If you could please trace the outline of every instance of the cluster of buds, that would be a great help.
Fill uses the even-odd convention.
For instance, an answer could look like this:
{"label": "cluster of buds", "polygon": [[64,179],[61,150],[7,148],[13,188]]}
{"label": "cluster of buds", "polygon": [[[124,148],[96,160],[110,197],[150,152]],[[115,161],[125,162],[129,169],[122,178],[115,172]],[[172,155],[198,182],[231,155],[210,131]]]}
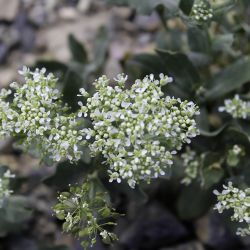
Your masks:
{"label": "cluster of buds", "polygon": [[186,148],[185,152],[181,154],[181,157],[183,161],[184,173],[185,175],[181,182],[184,184],[189,185],[193,180],[197,179],[197,178],[199,174],[199,168],[201,164],[200,160],[200,156],[194,151],[189,148],[191,147],[186,147]]}
{"label": "cluster of buds", "polygon": [[[161,175],[164,175],[167,168],[172,165],[173,154],[182,147],[183,143],[190,143],[190,138],[195,137],[198,133],[194,116],[199,114],[197,106],[192,102],[185,101],[164,95],[161,89],[163,86],[172,81],[172,78],[161,74],[159,80],[155,79],[153,75],[147,76],[142,80],[136,80],[130,89],[125,88],[127,76],[119,75],[117,77],[115,86],[110,86],[110,80],[105,76],[101,77],[95,82],[96,92],[92,97],[87,98],[87,102],[86,106],[80,103],[81,108],[79,112],[79,116],[89,116],[94,127],[85,130],[86,138],[89,142],[89,146],[93,155],[102,153],[109,167],[110,181],[116,180],[119,184],[123,178],[127,180],[128,184],[133,188],[138,181],[145,180],[149,182],[151,178],[156,178]],[[86,97],[88,94],[82,89],[81,94]]]}
{"label": "cluster of buds", "polygon": [[70,187],[69,192],[63,192],[59,194],[58,199],[58,203],[54,207],[55,214],[57,218],[64,221],[63,226],[63,230],[68,233],[72,233],[75,237],[80,239],[82,247],[86,249],[94,245],[96,242],[97,235],[101,236],[103,242],[109,244],[116,240],[117,240],[117,236],[113,233],[107,230],[106,228],[116,224],[110,220],[118,215],[118,214],[113,211],[115,210],[110,207],[105,200],[105,193],[95,193],[93,196],[90,183],[87,181],[83,184]]}
{"label": "cluster of buds", "polygon": [[[49,156],[54,161],[59,161],[66,158],[72,161],[80,160],[81,152],[78,147],[83,143],[83,130],[78,128],[79,125],[76,120],[76,114],[69,114],[69,108],[62,104],[60,92],[55,87],[58,80],[51,74],[45,75],[45,69],[40,70],[36,69],[33,73],[28,68],[24,67],[19,73],[25,77],[25,84],[14,83],[10,84],[11,89],[2,89],[0,93],[0,136],[12,136],[18,139],[24,148],[38,148],[43,157]],[[13,95],[13,101],[8,101]]]}
{"label": "cluster of buds", "polygon": [[213,9],[212,9],[207,1],[202,0],[194,4],[191,13],[191,17],[196,21],[200,23],[201,22],[206,22],[212,19],[213,15]]}
{"label": "cluster of buds", "polygon": [[242,236],[250,235],[250,188],[248,188],[244,190],[239,189],[233,186],[234,185],[230,182],[229,181],[228,186],[224,185],[223,186],[223,190],[221,193],[216,190],[215,189],[214,193],[217,197],[218,203],[216,204],[214,209],[218,210],[219,213],[221,213],[225,210],[231,209],[233,210],[233,214],[231,217],[232,220],[246,225],[247,226],[242,228],[238,228],[236,234]]}
{"label": "cluster of buds", "polygon": [[234,167],[237,166],[240,161],[241,157],[245,155],[245,151],[244,151],[243,147],[240,146],[236,144],[229,150],[228,151],[227,158],[227,162],[228,166]]}
{"label": "cluster of buds", "polygon": [[2,207],[5,199],[9,197],[12,193],[13,191],[9,189],[10,187],[9,188],[10,183],[10,179],[14,178],[16,176],[13,174],[11,174],[10,170],[6,170],[5,172],[1,174],[0,179],[0,208]]}
{"label": "cluster of buds", "polygon": [[232,115],[233,118],[239,118],[246,119],[249,117],[250,113],[250,102],[241,100],[239,96],[240,95],[235,95],[233,99],[226,99],[224,102],[224,106],[219,107],[219,111],[221,112],[225,112],[224,111]]}

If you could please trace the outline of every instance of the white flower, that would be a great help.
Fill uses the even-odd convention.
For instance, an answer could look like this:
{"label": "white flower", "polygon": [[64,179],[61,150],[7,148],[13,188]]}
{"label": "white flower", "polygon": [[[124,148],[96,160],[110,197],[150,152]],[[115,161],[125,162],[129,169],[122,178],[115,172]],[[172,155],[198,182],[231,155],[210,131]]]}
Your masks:
{"label": "white flower", "polygon": [[205,22],[211,19],[212,19],[213,15],[213,9],[209,6],[210,5],[202,0],[199,2],[194,4],[191,13],[191,18],[192,16],[194,20],[200,22]]}
{"label": "white flower", "polygon": [[[160,74],[160,80],[155,79],[153,75],[146,77],[142,80],[136,80],[130,89],[125,88],[127,76],[119,75],[115,79],[117,85],[113,87],[109,86],[110,80],[103,76],[95,82],[96,92],[93,96],[88,98],[86,107],[81,106],[81,109],[85,108],[88,112],[93,124],[93,129],[85,129],[86,136],[86,140],[94,139],[89,146],[93,156],[101,152],[106,159],[106,162],[109,166],[110,181],[116,180],[119,184],[125,178],[131,187],[135,187],[135,184],[141,180],[145,180],[149,182],[151,178],[165,174],[165,170],[172,165],[172,151],[174,155],[181,147],[184,142],[190,142],[190,138],[196,136],[198,132],[194,118],[198,110],[193,102],[182,101],[173,97],[165,97],[160,87],[172,81],[172,78]],[[169,144],[170,150],[161,144],[157,137],[165,138]]]}
{"label": "white flower", "polygon": [[231,209],[233,210],[233,214],[231,217],[231,219],[240,223],[245,222],[243,223],[247,223],[245,228],[238,228],[236,234],[239,235],[243,236],[250,235],[250,220],[249,216],[250,212],[249,202],[250,196],[249,197],[250,189],[242,190],[239,189],[233,186],[232,182],[229,182],[228,185],[229,186],[223,185],[223,189],[221,193],[216,190],[215,189],[214,193],[217,197],[218,202],[215,206],[214,209],[218,210],[219,213],[221,213],[225,210]]}
{"label": "white flower", "polygon": [[235,95],[233,99],[227,99],[224,101],[224,105],[226,106],[219,107],[219,111],[221,112],[225,112],[224,111],[232,115],[233,118],[239,118],[246,119],[249,117],[250,113],[250,102],[248,101],[244,101],[240,99],[239,95]]}
{"label": "white flower", "polygon": [[72,161],[76,161],[80,159],[81,152],[73,150],[75,144],[79,145],[84,144],[82,137],[84,135],[83,131],[78,129],[78,125],[76,121],[77,114],[68,115],[68,108],[62,105],[60,93],[55,88],[57,80],[52,74],[45,75],[46,70],[44,68],[40,70],[36,69],[33,73],[25,65],[19,73],[25,76],[25,81],[24,85],[15,83],[11,84],[14,94],[13,102],[9,103],[7,100],[8,95],[13,91],[2,89],[0,93],[0,136],[6,136],[11,135],[18,138],[18,134],[25,134],[26,138],[22,146],[28,149],[36,144],[39,145],[39,149],[44,156],[48,156],[54,160],[59,161],[66,158]]}

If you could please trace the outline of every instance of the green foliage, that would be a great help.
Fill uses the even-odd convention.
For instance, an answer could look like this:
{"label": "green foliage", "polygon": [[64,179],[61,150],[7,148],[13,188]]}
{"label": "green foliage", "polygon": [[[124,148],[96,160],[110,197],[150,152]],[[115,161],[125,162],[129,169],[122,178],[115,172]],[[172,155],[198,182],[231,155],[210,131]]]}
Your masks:
{"label": "green foliage", "polygon": [[104,193],[93,190],[93,186],[91,180],[87,180],[81,185],[71,186],[68,192],[63,192],[59,194],[58,198],[58,202],[53,208],[58,219],[63,220],[63,231],[72,233],[75,237],[81,239],[81,244],[84,249],[87,249],[92,246],[96,243],[96,237],[101,236],[103,242],[107,244],[111,244],[112,242],[117,240],[117,236],[113,233],[109,231],[110,226],[117,225],[111,220],[119,215],[108,205],[108,204],[105,198],[105,194]]}
{"label": "green foliage", "polygon": [[250,60],[248,56],[241,58],[237,61],[228,66],[213,77],[209,83],[209,89],[205,94],[207,99],[212,101],[218,98],[222,97],[226,94],[238,89],[244,84],[250,80],[250,74],[248,68],[249,70],[250,64]]}
{"label": "green foliage", "polygon": [[[45,184],[63,191],[69,183],[74,183],[90,173],[97,171],[113,197],[118,193],[125,194],[128,200],[135,200],[138,206],[150,198],[146,198],[144,191],[152,188],[152,193],[156,192],[155,183],[146,187],[142,181],[157,177],[171,178],[163,183],[163,193],[173,191],[175,198],[168,203],[182,220],[193,220],[205,214],[216,202],[212,190],[224,182],[241,180],[242,189],[235,188],[232,183],[224,187],[223,193],[215,192],[219,201],[215,208],[221,212],[229,208],[234,211],[233,220],[247,223],[247,227],[239,230],[238,235],[249,235],[249,197],[250,173],[249,169],[250,155],[249,95],[250,69],[249,25],[246,20],[250,2],[246,0],[209,1],[177,0],[135,0],[109,0],[109,4],[126,5],[134,9],[140,14],[149,14],[155,11],[159,16],[164,27],[157,34],[155,53],[129,54],[123,61],[123,70],[134,84],[125,89],[126,75],[119,75],[114,86],[104,75],[95,82],[96,90],[89,84],[101,74],[107,57],[108,39],[107,32],[101,28],[94,47],[93,59],[82,44],[72,34],[68,37],[71,60],[67,64],[55,61],[40,61],[36,66],[44,66],[58,77],[58,81],[53,77],[48,79],[43,71],[25,72],[27,82],[23,86],[11,85],[17,90],[2,90],[1,95],[1,135],[12,135],[22,142],[26,142],[26,134],[32,150],[36,144],[46,156],[52,154],[54,160],[60,161],[56,168],[56,173],[45,180]],[[111,231],[116,224],[112,220],[118,216],[110,205],[109,197],[99,180],[89,179],[82,184],[70,187],[69,191],[61,193],[54,208],[57,218],[63,221],[63,230],[81,239],[83,248],[93,245],[100,236],[105,243],[111,243],[118,238]],[[30,218],[30,210],[26,209],[26,202],[15,201],[15,196],[10,196],[0,210],[0,232],[2,236],[21,228],[24,222]],[[47,110],[45,117],[50,119],[49,126],[43,131],[43,117],[38,113]],[[26,94],[26,89],[37,87],[41,83],[41,91]],[[41,102],[41,98],[47,90],[49,99],[55,99],[48,103]],[[33,127],[25,123],[30,116],[34,120]],[[79,161],[72,167],[65,159]],[[193,119],[198,107],[194,103],[200,107],[200,115]],[[173,164],[173,174],[169,174],[168,166]],[[190,138],[198,134],[197,126],[201,134],[190,142]],[[62,96],[55,90],[56,84],[62,91]],[[185,142],[190,143],[189,148],[181,148]],[[172,77],[174,83],[165,85]],[[182,151],[174,157],[176,149]],[[126,180],[133,189],[121,180]],[[188,99],[183,103],[179,98]],[[90,155],[95,156],[94,160],[90,160]],[[109,167],[104,166],[104,159]],[[108,183],[115,180],[119,183]],[[14,102],[11,100],[15,92]],[[31,106],[33,112],[29,113]]]}
{"label": "green foliage", "polygon": [[0,209],[0,237],[2,237],[6,235],[10,232],[16,232],[23,228],[25,225],[24,223],[31,218],[32,212],[29,207],[29,205],[27,201],[24,197],[20,196],[15,196],[13,195],[6,200],[4,204]]}

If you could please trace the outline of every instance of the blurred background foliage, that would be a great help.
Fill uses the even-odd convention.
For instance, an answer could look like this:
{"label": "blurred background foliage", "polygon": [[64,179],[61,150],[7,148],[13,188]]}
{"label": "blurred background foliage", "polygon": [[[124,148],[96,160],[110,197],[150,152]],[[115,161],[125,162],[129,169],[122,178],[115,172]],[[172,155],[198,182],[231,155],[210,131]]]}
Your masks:
{"label": "blurred background foliage", "polygon": [[[101,159],[91,159],[87,149],[77,166],[64,161],[56,166],[38,166],[39,162],[14,147],[12,140],[4,141],[1,145],[0,165],[6,165],[16,173],[17,177],[11,184],[15,194],[8,199],[0,210],[0,249],[53,250],[81,249],[78,241],[60,233],[61,222],[52,217],[52,207],[55,203],[56,192],[66,190],[69,184],[79,182],[88,174],[98,169],[100,174],[92,179],[94,187],[109,192],[110,199],[118,211],[127,215],[118,220],[118,225],[115,230],[121,240],[109,249],[121,250],[150,249],[154,250],[215,249],[250,249],[249,238],[239,239],[234,233],[235,225],[228,220],[229,216],[219,216],[213,209],[215,198],[212,191],[230,180],[244,188],[250,185],[250,172],[249,168],[250,152],[250,125],[248,121],[232,119],[228,114],[218,112],[218,107],[222,105],[225,99],[233,97],[235,93],[240,94],[245,100],[249,100],[250,64],[250,0],[220,0],[209,1],[214,12],[213,18],[205,22],[198,22],[190,16],[195,0],[118,0],[86,1],[55,1],[41,5],[39,1],[23,1],[19,9],[21,14],[14,13],[12,18],[0,17],[0,61],[3,65],[0,71],[2,75],[7,74],[6,67],[12,67],[14,71],[24,63],[34,67],[44,67],[59,78],[59,89],[63,92],[64,100],[73,110],[77,110],[77,95],[79,87],[83,87],[90,92],[94,90],[91,84],[97,77],[105,73],[112,77],[119,72],[127,73],[131,83],[136,79],[152,73],[156,75],[163,73],[173,77],[175,81],[164,89],[166,94],[195,102],[200,107],[201,115],[196,119],[201,133],[188,147],[196,153],[199,166],[188,186],[181,182],[187,176],[181,155],[185,150],[177,155],[174,165],[166,176],[132,190],[124,183],[117,185],[109,183],[105,171],[101,171]],[[66,56],[57,56],[63,50],[53,54],[54,44],[48,57],[42,44],[33,44],[32,39],[40,33],[38,40],[45,36],[49,39],[60,39],[59,33],[67,29]],[[85,26],[91,26],[93,21],[98,22],[91,40],[80,39],[89,35],[80,27],[83,21]],[[244,151],[244,155],[236,160],[229,155],[229,150],[238,144]],[[109,248],[99,242],[93,249],[107,249]],[[51,23],[57,26],[58,32],[54,29],[46,31]],[[40,19],[35,14],[34,9],[39,7]],[[68,24],[77,23],[72,31]],[[31,58],[26,55],[32,53],[37,55]],[[1,83],[5,82],[8,78],[2,77]],[[15,78],[12,74],[9,78]]]}

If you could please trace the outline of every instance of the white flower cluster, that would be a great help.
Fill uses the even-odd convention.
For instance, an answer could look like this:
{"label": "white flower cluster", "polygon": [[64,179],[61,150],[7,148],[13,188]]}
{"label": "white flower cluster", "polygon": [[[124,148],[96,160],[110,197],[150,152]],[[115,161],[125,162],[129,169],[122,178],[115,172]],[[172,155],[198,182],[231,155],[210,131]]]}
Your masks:
{"label": "white flower cluster", "polygon": [[244,224],[246,224],[246,227],[240,228],[239,227],[236,233],[236,234],[242,236],[250,235],[250,188],[244,189],[246,190],[241,190],[237,188],[232,185],[232,182],[229,182],[228,185],[229,186],[223,185],[223,190],[221,193],[214,189],[214,193],[217,197],[218,203],[216,204],[214,209],[218,210],[219,213],[221,213],[225,210],[231,209],[233,210],[233,214],[231,217],[232,220]]}
{"label": "white flower cluster", "polygon": [[186,147],[186,148],[185,152],[181,154],[181,158],[183,159],[183,164],[185,177],[182,179],[181,183],[188,185],[191,184],[192,181],[197,178],[199,173],[198,174],[200,163],[200,158],[195,151],[191,150],[190,147]]}
{"label": "white flower cluster", "polygon": [[[160,80],[156,80],[153,75],[148,76],[141,80],[136,80],[130,89],[124,88],[128,76],[118,75],[115,86],[110,86],[109,81],[106,76],[101,77],[95,82],[96,92],[93,96],[88,98],[86,106],[84,106],[80,103],[81,109],[79,116],[90,114],[93,125],[93,129],[86,129],[87,139],[90,143],[90,150],[94,156],[98,153],[102,153],[110,167],[108,171],[110,175],[110,181],[116,180],[118,183],[125,178],[132,189],[139,180],[145,180],[149,182],[151,178],[156,178],[160,175],[164,175],[166,169],[173,164],[172,156],[176,151],[181,149],[183,143],[190,143],[190,138],[195,137],[198,133],[194,116],[200,113],[197,107],[193,102],[183,101],[168,96],[164,97],[161,87],[172,81],[172,78],[160,74]],[[82,95],[87,96],[85,91],[81,90]]]}
{"label": "white flower cluster", "polygon": [[[173,154],[182,147],[183,143],[189,143],[191,139],[199,133],[194,118],[199,112],[197,106],[192,102],[184,101],[168,96],[164,97],[161,87],[172,81],[172,78],[165,76],[161,73],[159,81],[155,79],[153,75],[148,76],[141,80],[137,80],[129,90],[125,87],[127,76],[118,75],[115,86],[110,86],[109,81],[106,76],[101,77],[95,82],[96,92],[91,98],[84,89],[80,89],[79,96],[88,97],[86,105],[79,101],[80,110],[76,113],[70,113],[67,105],[63,105],[59,91],[55,87],[57,80],[52,74],[45,75],[45,69],[32,71],[25,67],[20,73],[25,77],[25,84],[12,83],[10,90],[2,89],[0,93],[0,136],[13,136],[19,139],[20,144],[29,149],[37,148],[44,158],[48,156],[54,161],[65,159],[76,161],[80,159],[82,145],[88,144],[93,156],[102,153],[110,167],[108,171],[111,181],[115,180],[119,183],[122,179],[126,179],[132,188],[138,180],[145,180],[149,182],[151,178],[156,178],[160,175],[164,175],[166,170],[172,163]],[[84,122],[82,116],[90,118],[93,126],[89,128],[79,128]]]}
{"label": "white flower cluster", "polygon": [[10,179],[15,177],[15,175],[13,174],[11,174],[10,170],[5,171],[2,175],[1,177],[0,175],[0,208],[2,207],[4,200],[10,196],[13,191],[9,189]]}
{"label": "white flower cluster", "polygon": [[250,113],[250,102],[248,101],[244,101],[240,99],[239,95],[235,95],[233,99],[227,99],[224,101],[224,105],[226,106],[219,107],[219,111],[222,112],[226,111],[227,113],[231,114],[233,118],[239,118],[246,119],[249,117]]}
{"label": "white flower cluster", "polygon": [[191,12],[191,16],[193,17],[195,21],[201,22],[205,22],[212,19],[213,15],[213,10],[209,5],[207,2],[201,1],[199,2],[194,4]]}
{"label": "white flower cluster", "polygon": [[[83,130],[79,129],[75,114],[68,114],[69,108],[63,105],[60,99],[59,91],[55,87],[57,80],[52,74],[45,75],[45,69],[39,70],[32,72],[26,66],[19,73],[25,77],[25,84],[12,83],[9,90],[2,89],[0,93],[0,136],[14,136],[21,140],[21,144],[26,148],[37,147],[44,156],[50,156],[54,162],[66,158],[71,161],[75,161],[80,159],[81,152],[77,146],[82,143]],[[13,101],[7,101],[13,96]]]}

